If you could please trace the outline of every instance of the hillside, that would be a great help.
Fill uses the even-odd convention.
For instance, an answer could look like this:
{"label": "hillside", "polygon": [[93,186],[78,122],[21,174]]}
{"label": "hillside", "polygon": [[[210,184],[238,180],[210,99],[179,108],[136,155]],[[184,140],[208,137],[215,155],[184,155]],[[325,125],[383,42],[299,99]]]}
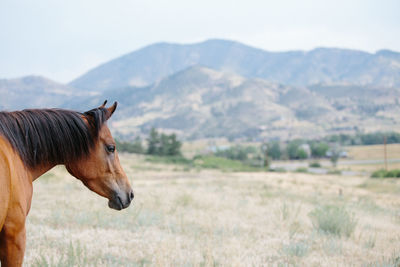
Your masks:
{"label": "hillside", "polygon": [[400,98],[400,92],[396,89],[341,85],[329,86],[318,85],[307,87],[286,86],[259,79],[247,78],[234,74],[222,72],[199,66],[194,66],[170,76],[150,86],[142,87],[128,87],[106,91],[100,95],[86,99],[77,104],[76,108],[86,106],[91,107],[96,105],[104,99],[116,99],[120,104],[113,126],[122,136],[147,132],[152,126],[168,131],[174,131],[187,138],[227,137],[231,138],[254,139],[275,138],[286,139],[298,137],[316,137],[331,133],[362,131],[391,130],[399,128],[400,120],[394,114],[399,114],[400,109],[396,98]]}
{"label": "hillside", "polygon": [[86,90],[98,90],[103,91],[107,89],[131,86],[144,86],[149,85],[161,79],[194,65],[202,65],[216,70],[235,73],[248,78],[259,78],[274,82],[296,86],[306,86],[319,83],[330,84],[334,83],[381,86],[387,87],[400,86],[400,53],[386,50],[381,50],[374,54],[354,50],[331,48],[319,48],[306,52],[302,51],[270,52],[248,46],[235,42],[223,40],[209,40],[201,43],[184,45],[167,43],[158,43],[143,48],[105,63],[93,69],[71,82],[71,86]]}

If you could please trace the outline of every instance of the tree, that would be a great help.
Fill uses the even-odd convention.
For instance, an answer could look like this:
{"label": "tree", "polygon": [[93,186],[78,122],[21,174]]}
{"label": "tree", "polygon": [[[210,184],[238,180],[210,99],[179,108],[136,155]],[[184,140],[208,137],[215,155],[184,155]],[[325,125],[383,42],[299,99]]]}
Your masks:
{"label": "tree", "polygon": [[164,134],[164,133],[160,135],[154,127],[150,132],[148,139],[147,137],[148,146],[147,150],[147,154],[153,155],[166,156],[176,156],[181,155],[181,151],[180,151],[182,144],[181,142],[177,140],[177,138],[176,134],[172,134],[170,135]]}
{"label": "tree", "polygon": [[330,156],[330,160],[335,168],[336,168],[338,160],[339,160],[340,155],[342,151],[339,145],[338,144],[334,144],[330,149],[329,151]]}
{"label": "tree", "polygon": [[182,144],[181,142],[177,140],[177,138],[176,134],[173,134],[169,136],[169,142],[168,155],[181,155],[181,151],[180,151]]}
{"label": "tree", "polygon": [[296,159],[297,157],[298,144],[294,143],[295,142],[290,142],[287,146],[286,148],[287,154],[290,160],[291,159]]}
{"label": "tree", "polygon": [[[287,154],[290,160],[291,159],[298,159],[302,157],[303,157],[303,152],[300,152],[300,145],[305,142],[301,141],[303,140],[296,139],[298,140],[294,140],[289,143],[288,144],[286,148]],[[302,148],[301,150],[302,150],[305,152]]]}
{"label": "tree", "polygon": [[311,145],[311,153],[313,157],[320,158],[325,157],[328,150],[329,150],[329,146],[327,143],[321,142],[313,142]]}
{"label": "tree", "polygon": [[270,143],[267,148],[268,156],[275,160],[279,160],[281,157],[281,150],[279,142],[275,142],[277,141]]}
{"label": "tree", "polygon": [[132,148],[131,149],[133,153],[142,154],[143,154],[144,150],[142,143],[141,137],[137,136],[134,141],[132,145]]}
{"label": "tree", "polygon": [[137,136],[134,141],[133,143],[127,142],[121,142],[117,140],[115,140],[118,151],[131,153],[142,154],[144,151],[142,144],[142,142],[139,136]]}
{"label": "tree", "polygon": [[163,156],[169,155],[168,151],[169,149],[169,136],[165,134],[161,134],[160,139],[160,145],[157,152],[158,155]]}
{"label": "tree", "polygon": [[306,151],[302,148],[298,148],[296,158],[299,159],[307,159],[308,157],[308,155]]}
{"label": "tree", "polygon": [[154,128],[152,128],[150,132],[148,139],[147,137],[148,146],[147,150],[147,154],[154,155],[158,154],[160,145],[160,138],[158,133],[156,129]]}

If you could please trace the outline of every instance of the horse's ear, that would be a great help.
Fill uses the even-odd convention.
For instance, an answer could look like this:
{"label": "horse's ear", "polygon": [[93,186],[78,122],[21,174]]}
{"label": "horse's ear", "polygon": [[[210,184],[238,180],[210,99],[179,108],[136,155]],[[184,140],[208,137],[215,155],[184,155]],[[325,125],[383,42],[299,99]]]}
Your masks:
{"label": "horse's ear", "polygon": [[117,102],[114,102],[114,104],[108,108],[107,109],[108,111],[107,114],[108,112],[107,116],[107,120],[110,118],[116,109],[117,107]]}
{"label": "horse's ear", "polygon": [[107,101],[106,99],[104,102],[99,108],[105,108]]}

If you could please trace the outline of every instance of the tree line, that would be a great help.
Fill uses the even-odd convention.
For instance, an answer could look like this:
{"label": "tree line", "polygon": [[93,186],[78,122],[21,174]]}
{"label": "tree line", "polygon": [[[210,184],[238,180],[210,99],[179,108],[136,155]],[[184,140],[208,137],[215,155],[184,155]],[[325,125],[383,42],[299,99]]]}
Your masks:
{"label": "tree line", "polygon": [[160,156],[180,156],[182,143],[178,140],[176,134],[169,134],[160,133],[154,128],[152,128],[146,140],[146,146],[143,145],[143,142],[140,137],[136,137],[133,142],[125,142],[116,140],[117,149],[122,152],[141,154],[155,155]]}
{"label": "tree line", "polygon": [[310,157],[317,158],[322,158],[327,156],[327,152],[329,151],[331,147],[328,143],[321,141],[307,141],[299,139],[290,141],[286,144],[283,144],[277,141],[273,141],[266,144],[267,150],[266,152],[268,156],[275,160],[284,159],[305,159]]}
{"label": "tree line", "polygon": [[323,140],[327,142],[334,143],[338,143],[343,146],[360,145],[368,145],[383,144],[385,138],[386,138],[387,144],[400,143],[400,133],[392,132],[376,132],[372,133],[357,133],[353,135],[349,134],[340,134],[327,136]]}
{"label": "tree line", "polygon": [[[388,144],[395,143],[400,143],[400,134],[393,132],[385,133],[377,132],[364,134],[359,133],[354,135],[345,134],[331,135],[319,140],[312,140],[298,139],[283,143],[284,142],[273,141],[263,144],[259,147],[238,145],[215,151],[213,154],[218,157],[222,157],[249,163],[252,165],[264,160],[266,155],[273,160],[286,159],[305,159],[310,157],[315,158],[334,157],[338,158],[341,151],[339,146],[383,144],[385,137]],[[166,134],[158,132],[155,128],[152,128],[148,135],[144,143],[140,137],[136,137],[133,142],[121,142],[117,141],[117,146],[120,151],[132,153],[165,156],[181,156],[181,148],[182,144],[177,138],[175,134]]]}

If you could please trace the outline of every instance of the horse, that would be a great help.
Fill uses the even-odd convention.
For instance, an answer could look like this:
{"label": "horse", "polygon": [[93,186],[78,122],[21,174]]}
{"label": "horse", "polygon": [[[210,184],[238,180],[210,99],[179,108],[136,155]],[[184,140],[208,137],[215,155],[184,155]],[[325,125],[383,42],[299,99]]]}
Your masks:
{"label": "horse", "polygon": [[134,195],[128,178],[120,164],[115,142],[107,125],[108,120],[116,110],[117,102],[107,108],[106,101],[101,106],[83,113],[62,109],[29,109],[11,112],[0,112],[0,257],[1,267],[22,266],[25,249],[26,237],[25,221],[30,209],[33,190],[32,182],[56,165],[64,165],[70,174],[78,179],[88,188],[103,197],[108,198],[108,206],[113,209],[120,210],[128,207],[133,199]]}

